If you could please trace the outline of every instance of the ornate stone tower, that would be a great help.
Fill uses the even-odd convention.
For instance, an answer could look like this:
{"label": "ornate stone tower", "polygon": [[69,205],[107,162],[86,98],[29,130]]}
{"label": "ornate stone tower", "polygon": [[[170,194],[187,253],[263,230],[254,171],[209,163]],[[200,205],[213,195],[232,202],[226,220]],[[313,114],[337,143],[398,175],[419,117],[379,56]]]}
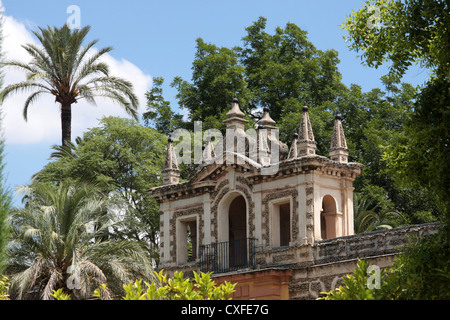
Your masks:
{"label": "ornate stone tower", "polygon": [[[353,234],[353,180],[361,173],[362,165],[348,162],[348,151],[340,116],[336,116],[336,120],[330,152],[331,159],[316,154],[316,143],[308,113],[310,108],[304,106],[298,134],[294,133],[290,148],[278,139],[278,129],[266,106],[257,129],[244,129],[247,122],[235,97],[225,120],[228,129],[222,142],[204,136],[205,142],[202,154],[204,161],[190,181],[180,183],[176,156],[172,140],[169,139],[163,176],[163,186],[149,190],[149,196],[156,199],[160,206],[160,265],[166,270],[184,269],[213,271],[217,274],[249,268],[266,268],[274,263],[272,253],[281,248],[303,248],[327,239]],[[219,149],[217,143],[223,143]]]}
{"label": "ornate stone tower", "polygon": [[163,181],[163,185],[168,185],[175,184],[179,183],[180,171],[178,165],[177,159],[173,145],[173,141],[170,136],[168,139],[168,145],[166,150],[166,154],[165,163],[162,172]]}
{"label": "ornate stone tower", "polygon": [[314,139],[314,136],[308,113],[309,108],[305,105],[302,109],[303,112],[300,127],[299,135],[297,143],[297,156],[315,155],[316,151],[316,143]]}
{"label": "ornate stone tower", "polygon": [[335,117],[335,121],[332,140],[331,145],[329,152],[331,160],[344,163],[348,163],[348,157],[349,153],[341,121],[341,114],[337,113]]}

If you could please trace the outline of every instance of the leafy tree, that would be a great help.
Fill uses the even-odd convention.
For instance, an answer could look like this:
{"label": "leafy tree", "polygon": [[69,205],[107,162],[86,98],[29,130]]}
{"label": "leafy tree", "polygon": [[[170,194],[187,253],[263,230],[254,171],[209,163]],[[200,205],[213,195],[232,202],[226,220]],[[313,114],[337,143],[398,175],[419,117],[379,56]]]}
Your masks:
{"label": "leafy tree", "polygon": [[368,195],[363,195],[358,193],[354,193],[353,201],[354,213],[354,225],[355,233],[361,233],[384,229],[390,229],[404,225],[406,220],[401,213],[396,211],[390,207],[383,207],[380,201],[378,201]]}
{"label": "leafy tree", "polygon": [[24,91],[33,91],[24,103],[23,117],[27,120],[29,106],[39,98],[44,93],[53,95],[60,106],[61,113],[62,145],[71,140],[71,125],[72,105],[81,99],[85,99],[89,102],[95,104],[95,98],[99,96],[109,98],[121,105],[127,113],[137,119],[137,112],[138,100],[134,93],[131,82],[110,75],[108,65],[100,61],[101,57],[113,49],[109,46],[94,52],[93,47],[98,41],[92,41],[82,48],[83,42],[89,31],[89,26],[79,29],[71,30],[67,24],[60,28],[52,27],[45,29],[39,27],[40,33],[33,31],[43,48],[30,44],[22,46],[32,58],[30,64],[18,61],[6,61],[2,65],[16,67],[26,72],[26,81],[10,85],[3,89],[0,96],[2,101],[11,94]]}
{"label": "leafy tree", "polygon": [[450,138],[449,130],[450,116],[450,81],[442,78],[434,78],[428,82],[426,87],[421,92],[415,106],[415,111],[406,127],[404,135],[398,137],[397,143],[386,149],[383,158],[387,165],[387,171],[403,186],[408,185],[417,188],[427,188],[430,197],[438,197],[439,203],[440,219],[445,219],[448,225],[450,217],[448,208],[450,207],[450,186],[448,176],[450,169],[450,156],[449,152]]}
{"label": "leafy tree", "polygon": [[61,147],[55,146],[55,151],[52,155],[54,160],[46,165],[34,178],[40,181],[45,181],[58,184],[66,180],[89,182],[100,184],[105,195],[121,198],[126,206],[127,215],[123,218],[133,219],[140,227],[135,229],[121,229],[115,230],[115,234],[126,239],[133,239],[137,241],[145,241],[148,245],[148,250],[157,262],[159,256],[157,246],[158,242],[159,224],[158,207],[154,199],[149,199],[146,193],[149,189],[160,184],[161,172],[164,162],[164,149],[167,143],[167,137],[150,128],[141,125],[134,120],[112,117],[105,117],[100,122],[100,126],[92,128],[84,134],[83,138],[76,139],[77,144],[72,144]]}
{"label": "leafy tree", "polygon": [[253,96],[252,104],[259,105],[269,104],[271,116],[276,122],[292,112],[300,112],[304,102],[312,107],[320,106],[328,102],[335,102],[337,98],[345,87],[341,81],[341,77],[337,65],[339,61],[337,52],[334,50],[320,51],[307,38],[307,32],[292,23],[287,23],[285,28],[277,27],[273,36],[265,32],[267,18],[261,17],[246,29],[247,35],[243,37],[244,46],[236,49],[239,54],[239,58],[245,70],[245,79]]}
{"label": "leafy tree", "polygon": [[150,123],[153,123],[156,130],[165,134],[168,135],[176,129],[181,128],[185,125],[183,121],[183,116],[172,111],[169,101],[164,100],[161,87],[164,81],[163,77],[155,77],[153,80],[153,86],[151,90],[146,93],[147,101],[147,111],[143,115],[143,120],[148,127]]}
{"label": "leafy tree", "polygon": [[413,116],[416,93],[416,89],[405,83],[398,85],[384,77],[384,82],[387,92],[381,90],[377,88],[367,92],[362,92],[360,86],[352,85],[349,89],[338,101],[337,108],[342,114],[342,121],[350,152],[349,160],[365,164],[361,175],[356,179],[354,184],[357,192],[361,193],[375,201],[381,212],[401,212],[408,223],[417,223],[430,222],[436,219],[441,211],[434,195],[428,193],[424,186],[416,186],[409,184],[400,185],[389,170],[390,163],[385,157],[385,152],[394,146],[398,145],[405,134],[405,127]]}
{"label": "leafy tree", "polygon": [[[301,108],[305,102],[314,107],[330,107],[327,103],[334,102],[345,87],[341,82],[341,76],[337,69],[338,60],[336,51],[330,50],[324,52],[315,48],[307,38],[307,33],[294,24],[288,23],[284,29],[279,27],[275,30],[275,34],[271,35],[265,32],[267,18],[261,17],[246,29],[247,35],[242,39],[244,46],[231,48],[219,47],[207,43],[201,38],[197,39],[197,51],[193,65],[192,84],[176,76],[172,84],[178,91],[177,97],[180,107],[187,109],[190,120],[200,120],[204,122],[205,129],[213,127],[222,130],[224,129],[223,121],[234,94],[239,97],[240,107],[247,115],[251,127],[261,116],[261,112],[257,110],[266,104],[270,107],[271,117],[276,121],[289,117],[291,113],[301,113]],[[292,130],[287,136],[292,136]]]}
{"label": "leafy tree", "polygon": [[213,44],[206,43],[203,39],[199,38],[196,40],[197,48],[192,68],[193,72],[192,79],[192,84],[179,77],[175,77],[171,85],[178,90],[177,98],[180,107],[187,110],[190,122],[188,129],[192,129],[193,121],[202,121],[204,130],[211,128],[215,128],[221,130],[225,130],[225,125],[221,121],[225,119],[225,115],[228,111],[232,100],[235,95],[239,95],[240,106],[248,115],[252,114],[253,107],[249,103],[251,99],[251,94],[247,89],[247,84],[244,79],[245,69],[239,62],[238,55],[235,50],[224,47],[218,47]]}
{"label": "leafy tree", "polygon": [[[389,76],[398,81],[413,63],[418,63],[423,67],[431,69],[437,77],[450,77],[450,63],[450,49],[449,38],[450,10],[448,2],[444,1],[424,0],[411,0],[407,1],[393,0],[379,0],[377,1],[366,1],[362,7],[347,18],[343,25],[344,29],[348,31],[346,40],[349,44],[349,48],[358,52],[362,52],[362,62],[371,67],[378,67],[387,62],[392,63],[389,67]],[[380,23],[370,26],[370,24],[375,18]]]}
{"label": "leafy tree", "polygon": [[[390,0],[377,1],[366,1],[363,7],[347,18],[342,27],[349,32],[347,40],[351,49],[362,53],[362,62],[374,68],[390,61],[388,78],[398,82],[411,64],[416,63],[431,70],[431,76],[418,93],[412,115],[406,126],[405,135],[398,139],[398,143],[387,149],[384,157],[389,173],[404,185],[415,186],[428,189],[430,193],[438,196],[441,203],[440,208],[448,224],[449,215],[448,211],[450,195],[448,180],[449,164],[449,145],[450,141],[448,127],[450,111],[449,101],[450,93],[449,31],[450,17],[449,2],[428,0],[424,1],[412,0],[408,1]],[[380,21],[379,27],[368,28],[368,22],[375,14]],[[369,8],[375,8],[375,12]]]}
{"label": "leafy tree", "polygon": [[33,298],[49,299],[53,290],[62,289],[65,294],[71,294],[77,298],[85,298],[90,296],[93,288],[107,281],[111,286],[110,294],[116,292],[121,285],[138,276],[148,279],[152,279],[152,263],[140,242],[114,238],[112,228],[130,227],[123,221],[109,214],[104,215],[104,209],[117,210],[117,204],[103,194],[95,185],[62,183],[58,186],[47,183],[35,183],[31,186],[23,188],[25,207],[13,211],[11,261],[8,271],[11,275],[11,295],[14,299]]}
{"label": "leafy tree", "polygon": [[396,258],[394,262],[393,271],[388,280],[391,288],[391,293],[395,299],[422,300],[446,300],[450,299],[450,242],[445,228],[442,228],[435,234],[424,239],[417,237],[411,238],[407,246],[404,247],[401,252]]}

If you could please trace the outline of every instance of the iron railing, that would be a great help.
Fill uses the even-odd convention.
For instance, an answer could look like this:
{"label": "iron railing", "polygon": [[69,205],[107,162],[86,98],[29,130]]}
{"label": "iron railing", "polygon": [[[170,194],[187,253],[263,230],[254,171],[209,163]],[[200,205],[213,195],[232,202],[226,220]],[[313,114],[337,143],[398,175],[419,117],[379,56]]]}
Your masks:
{"label": "iron railing", "polygon": [[202,272],[208,272],[221,273],[233,271],[241,269],[251,268],[255,268],[255,243],[256,239],[252,238],[244,238],[235,240],[223,242],[219,242],[200,246],[200,268]]}

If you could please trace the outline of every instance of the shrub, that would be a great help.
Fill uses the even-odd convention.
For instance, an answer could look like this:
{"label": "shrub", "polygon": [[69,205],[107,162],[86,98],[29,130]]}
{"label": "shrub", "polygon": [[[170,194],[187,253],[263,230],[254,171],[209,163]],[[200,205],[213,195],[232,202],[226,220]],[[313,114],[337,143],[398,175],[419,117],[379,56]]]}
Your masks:
{"label": "shrub", "polygon": [[[175,272],[173,278],[168,278],[162,269],[160,272],[154,272],[156,276],[157,280],[150,283],[144,281],[144,286],[141,280],[137,280],[133,283],[128,284],[123,286],[126,295],[121,298],[124,300],[222,300],[231,299],[230,296],[234,291],[235,284],[226,282],[217,286],[211,278],[211,273],[201,273],[199,274],[194,271],[194,279],[184,278],[183,272]],[[105,297],[104,292],[106,292],[107,284],[102,284],[99,288],[95,290],[93,296],[103,300]],[[68,300],[71,296],[64,294],[60,289],[50,294],[57,300]]]}
{"label": "shrub", "polygon": [[0,300],[9,300],[9,292],[8,294],[9,288],[9,284],[8,279],[6,276],[2,275],[0,275]]}
{"label": "shrub", "polygon": [[380,280],[387,278],[387,270],[380,269],[379,276],[371,269],[369,264],[365,259],[358,259],[356,269],[350,274],[343,277],[343,285],[336,289],[328,292],[321,292],[325,295],[317,300],[378,300],[384,298],[389,290],[389,283]]}

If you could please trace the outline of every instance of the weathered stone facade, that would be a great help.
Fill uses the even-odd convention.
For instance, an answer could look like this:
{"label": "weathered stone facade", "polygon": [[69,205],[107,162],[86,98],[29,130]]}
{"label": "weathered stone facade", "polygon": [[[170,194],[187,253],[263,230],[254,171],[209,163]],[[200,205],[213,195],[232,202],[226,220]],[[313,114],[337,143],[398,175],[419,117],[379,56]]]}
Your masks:
{"label": "weathered stone facade", "polygon": [[[275,124],[266,108],[257,130],[252,133],[244,131],[246,120],[235,99],[227,116],[227,147],[224,152],[215,152],[215,147],[208,136],[202,159],[208,159],[190,181],[180,183],[176,149],[170,138],[163,175],[163,186],[151,189],[149,195],[157,200],[160,206],[160,267],[170,273],[175,270],[187,272],[195,271],[214,271],[216,279],[239,278],[243,282],[238,299],[265,297],[285,300],[287,291],[289,299],[312,299],[316,292],[322,291],[337,283],[342,275],[351,271],[354,266],[357,257],[368,257],[384,266],[389,265],[396,246],[405,241],[404,230],[353,236],[353,180],[361,173],[362,165],[348,162],[348,152],[340,117],[337,115],[330,153],[333,159],[315,154],[316,144],[309,119],[307,106],[303,107],[303,117],[300,127],[299,135],[295,133],[290,148],[278,140]],[[262,284],[268,281],[278,288],[270,291]],[[254,292],[258,287],[262,296]]]}

